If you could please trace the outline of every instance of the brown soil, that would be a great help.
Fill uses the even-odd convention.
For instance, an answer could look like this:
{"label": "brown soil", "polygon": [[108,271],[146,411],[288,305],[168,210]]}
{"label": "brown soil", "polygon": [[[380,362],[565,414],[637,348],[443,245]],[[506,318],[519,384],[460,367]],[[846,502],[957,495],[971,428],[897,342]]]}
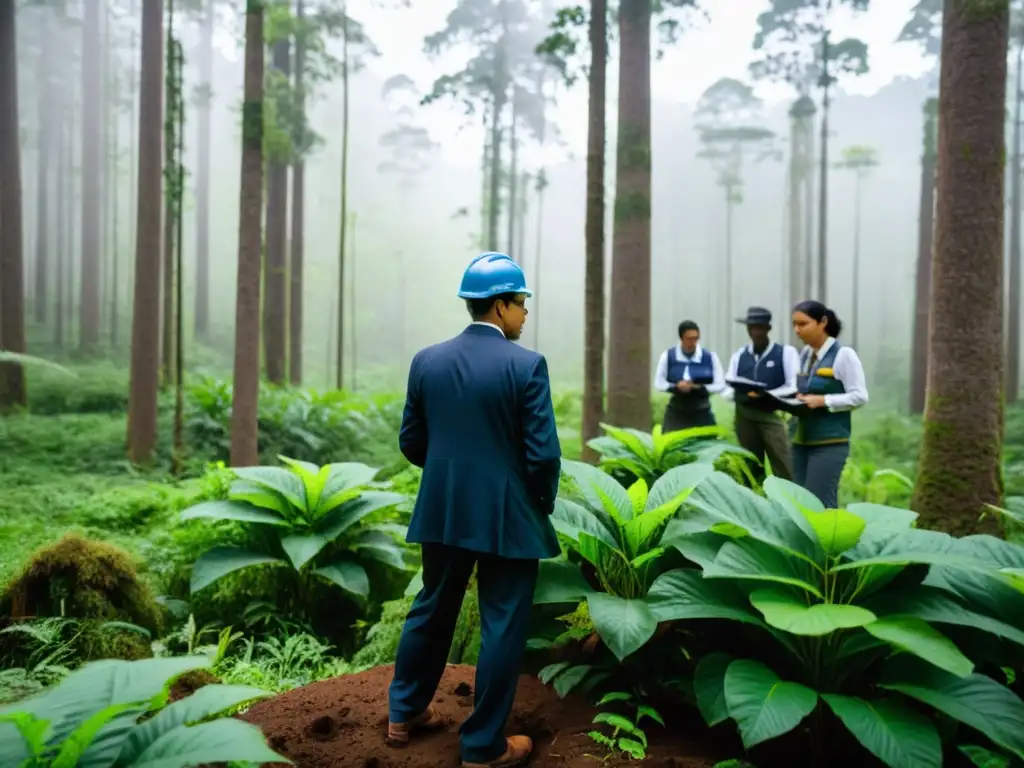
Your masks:
{"label": "brown soil", "polygon": [[[457,729],[472,709],[475,668],[462,665],[448,665],[433,704],[451,721],[446,731],[416,738],[407,748],[393,749],[384,745],[387,723],[387,693],[394,669],[389,665],[358,674],[315,683],[258,703],[240,717],[262,728],[271,747],[301,768],[450,768],[460,765]],[[522,675],[507,733],[525,733],[536,741],[532,766],[600,766],[605,752],[587,736],[595,710],[581,698],[571,696],[563,700],[534,677]],[[670,723],[670,728],[650,727],[648,735],[651,742],[647,765],[656,768],[709,768],[725,756],[710,746],[688,737],[685,730]]]}

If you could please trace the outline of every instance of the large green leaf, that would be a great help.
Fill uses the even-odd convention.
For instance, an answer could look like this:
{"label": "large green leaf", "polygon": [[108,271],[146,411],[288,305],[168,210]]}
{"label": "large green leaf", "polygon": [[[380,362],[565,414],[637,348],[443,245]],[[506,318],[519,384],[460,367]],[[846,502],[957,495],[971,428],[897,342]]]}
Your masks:
{"label": "large green leaf", "polygon": [[988,677],[977,673],[961,678],[951,674],[917,658],[901,654],[890,661],[883,669],[877,685],[895,691],[918,700],[979,731],[998,745],[1024,757],[1024,702],[1012,691]]}
{"label": "large green leaf", "polygon": [[740,659],[730,663],[725,675],[725,696],[731,717],[737,722],[744,745],[747,749],[793,730],[816,707],[818,696],[816,692],[798,683],[782,681],[774,672],[762,663],[747,659]]}
{"label": "large green leaf", "polygon": [[963,745],[958,747],[959,751],[967,757],[976,768],[1011,768],[1011,758],[997,753],[985,748],[974,745]]}
{"label": "large green leaf", "polygon": [[638,458],[649,461],[653,457],[654,443],[652,436],[633,429],[617,427],[601,423],[601,427],[607,435],[620,443],[632,454]]}
{"label": "large green leaf", "polygon": [[678,507],[676,502],[671,501],[659,507],[645,511],[623,525],[621,531],[621,536],[625,551],[625,556],[630,559],[636,558],[658,544],[658,540],[666,522],[677,513]]}
{"label": "large green leaf", "polygon": [[384,491],[362,491],[357,497],[351,498],[329,511],[319,522],[317,526],[318,531],[329,541],[334,541],[356,523],[372,513],[385,508],[396,505],[404,501],[405,497],[400,494]]}
{"label": "large green leaf", "polygon": [[314,534],[294,534],[280,537],[280,543],[296,571],[301,570],[305,565],[319,554],[330,542],[324,535]]}
{"label": "large green leaf", "polygon": [[677,507],[690,495],[695,488],[715,471],[710,464],[696,463],[688,463],[668,470],[656,481],[650,491],[646,504],[646,510],[650,511],[673,504]]}
{"label": "large green leaf", "polygon": [[404,555],[405,549],[389,535],[381,531],[370,529],[362,532],[351,542],[350,549],[362,555],[395,569],[404,570],[407,566]]}
{"label": "large green leaf", "polygon": [[135,761],[125,768],[185,768],[189,766],[203,764],[246,761],[254,763],[292,763],[268,747],[261,731],[255,726],[230,717],[188,727],[179,727],[163,734],[144,751]]}
{"label": "large green leaf", "polygon": [[301,478],[294,472],[289,469],[274,467],[255,466],[238,468],[233,470],[236,476],[241,479],[269,489],[279,494],[299,510],[307,511],[307,502],[305,488]]}
{"label": "large green leaf", "polygon": [[241,479],[236,479],[230,485],[229,496],[232,502],[240,503],[277,513],[283,519],[289,520],[296,516],[296,511],[292,504],[277,492],[263,486]]}
{"label": "large green leaf", "polygon": [[918,517],[917,513],[908,510],[871,503],[855,503],[847,506],[847,511],[863,518],[870,528],[884,528],[894,530],[905,530],[913,527]]}
{"label": "large green leaf", "polygon": [[380,470],[358,462],[344,462],[326,465],[327,475],[316,510],[316,516],[324,516],[342,503],[352,497],[352,492],[372,482]]}
{"label": "large green leaf", "polygon": [[321,467],[312,463],[280,455],[276,457],[284,464],[290,467],[294,472],[300,476],[305,487],[305,496],[307,503],[307,510],[314,513],[318,508],[322,492],[330,474],[330,466]]}
{"label": "large green leaf", "polygon": [[863,626],[867,632],[899,649],[913,654],[958,677],[964,678],[974,671],[974,664],[961,653],[954,643],[922,619],[914,616],[891,615]]}
{"label": "large green leaf", "polygon": [[712,727],[728,719],[730,715],[725,696],[725,673],[732,660],[726,653],[715,652],[701,658],[695,670],[693,684],[695,697],[700,711],[707,724]]}
{"label": "large green leaf", "polygon": [[190,587],[191,592],[195,593],[230,573],[243,568],[260,565],[271,564],[282,565],[286,562],[277,558],[239,548],[226,546],[218,546],[207,551],[195,562],[192,568]]}
{"label": "large green leaf", "polygon": [[641,648],[655,633],[658,622],[647,603],[644,599],[626,599],[605,593],[594,593],[589,595],[587,599],[590,617],[602,640],[620,661]]}
{"label": "large green leaf", "polygon": [[940,768],[942,764],[942,745],[936,728],[926,717],[895,699],[884,699],[868,701],[859,698],[834,694],[821,694],[822,698],[861,744],[890,768]]}
{"label": "large green leaf", "polygon": [[248,503],[241,501],[226,501],[218,500],[203,502],[181,512],[181,520],[188,520],[204,518],[209,519],[257,523],[278,526],[286,526],[290,524],[276,512],[255,507]]}
{"label": "large green leaf", "polygon": [[563,459],[561,466],[563,472],[569,475],[578,486],[588,504],[595,508],[604,510],[620,524],[632,518],[632,503],[625,489],[616,481],[602,470],[582,462]]}
{"label": "large green leaf", "polygon": [[603,541],[611,547],[618,547],[617,532],[613,532],[611,528],[597,515],[589,509],[575,502],[560,497],[556,499],[555,508],[550,519],[556,531],[578,543],[580,533],[585,532]]}
{"label": "large green leaf", "polygon": [[722,546],[732,540],[728,536],[708,531],[701,533],[679,536],[673,536],[673,530],[677,521],[673,521],[666,530],[661,539],[661,544],[675,547],[684,557],[705,569],[711,566]]}
{"label": "large green leaf", "polygon": [[988,535],[971,535],[954,540],[953,551],[980,561],[996,569],[1024,569],[1024,547],[1011,542]]}
{"label": "large green leaf", "polygon": [[655,580],[648,592],[647,599],[651,610],[658,622],[691,619],[728,619],[764,627],[764,622],[752,612],[745,595],[729,583],[704,579],[699,571],[692,569],[678,569],[664,573]]}
{"label": "large green leaf", "polygon": [[823,596],[816,582],[816,574],[806,561],[792,557],[766,543],[748,537],[726,543],[720,549],[713,563],[704,569],[704,577],[709,578],[721,578],[766,581],[796,586],[823,600]]}
{"label": "large green leaf", "polygon": [[847,604],[809,603],[805,599],[800,599],[790,590],[774,587],[755,590],[750,596],[751,604],[760,611],[769,625],[793,634],[803,636],[822,636],[838,630],[855,628],[868,625],[876,619],[873,613],[861,607]]}
{"label": "large green leaf", "polygon": [[824,507],[821,501],[811,492],[797,484],[770,474],[765,480],[762,487],[767,497],[772,500],[783,505],[791,507],[794,511],[799,512],[803,510],[814,512],[824,512]]}
{"label": "large green leaf", "polygon": [[424,588],[422,567],[413,576],[403,593],[403,597],[411,597],[416,595]]}
{"label": "large green leaf", "polygon": [[243,704],[271,696],[271,692],[248,686],[215,684],[204,686],[185,698],[171,704],[149,719],[133,728],[120,753],[120,764],[131,765],[151,745],[162,735],[178,727],[192,724],[221,715],[231,709]]}
{"label": "large green leaf", "polygon": [[366,599],[369,595],[370,586],[368,576],[364,568],[359,564],[347,559],[341,559],[335,562],[316,569],[314,573],[335,584],[348,593],[361,600]]}
{"label": "large green leaf", "polygon": [[534,604],[579,603],[593,591],[580,572],[579,565],[561,559],[540,560],[538,577],[533,600]]}
{"label": "large green leaf", "polygon": [[819,544],[810,533],[788,514],[777,514],[781,507],[741,486],[726,474],[716,471],[703,480],[688,497],[688,502],[719,522],[731,523],[745,530],[753,538],[791,555],[818,564],[823,560],[824,554]]}
{"label": "large green leaf", "polygon": [[992,566],[974,556],[968,551],[956,549],[956,539],[941,532],[919,529],[909,529],[900,531],[886,530],[880,531],[876,529],[863,536],[857,547],[845,554],[853,561],[831,567],[832,572],[859,569],[879,565],[905,565],[915,563],[957,567],[978,570],[990,571]]}
{"label": "large green leaf", "polygon": [[813,528],[824,551],[831,557],[837,557],[841,554],[853,548],[858,542],[866,526],[865,521],[856,515],[845,510],[837,509],[830,509],[821,512],[805,511],[804,515]]}

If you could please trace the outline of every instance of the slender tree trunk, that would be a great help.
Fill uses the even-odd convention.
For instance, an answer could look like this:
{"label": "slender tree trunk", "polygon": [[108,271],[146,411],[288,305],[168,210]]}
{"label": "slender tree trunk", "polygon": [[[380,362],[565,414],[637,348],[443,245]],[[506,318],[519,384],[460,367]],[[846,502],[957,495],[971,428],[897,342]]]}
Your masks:
{"label": "slender tree trunk", "polygon": [[[68,219],[67,210],[70,206],[68,186],[69,172],[69,125],[62,121],[56,128],[57,149],[56,156],[56,201],[55,222],[56,242],[55,253],[56,257],[53,306],[54,314],[54,344],[59,351],[64,349],[64,323],[65,311],[64,307],[66,264],[68,260],[69,242],[67,223]],[[66,107],[62,107],[63,116],[70,117],[71,111]]]}
{"label": "slender tree trunk", "polygon": [[618,137],[610,341],[608,388],[608,418],[614,425],[649,430],[651,426],[651,329],[650,306],[651,284],[651,113],[650,95],[651,9],[649,0],[621,0],[619,11],[619,33],[620,39]]}
{"label": "slender tree trunk", "polygon": [[302,384],[303,370],[303,318],[304,304],[303,300],[304,242],[304,160],[306,145],[306,109],[304,88],[305,46],[303,27],[305,16],[304,0],[297,0],[296,17],[301,31],[296,35],[294,68],[295,72],[295,113],[297,124],[297,134],[295,142],[295,161],[293,166],[292,189],[291,246],[289,276],[290,280],[289,323],[289,381],[296,386]]}
{"label": "slender tree trunk", "polygon": [[347,305],[345,298],[346,243],[348,214],[347,191],[349,134],[348,136],[350,95],[349,90],[350,63],[347,4],[343,4],[344,19],[343,42],[343,66],[342,75],[343,97],[340,209],[337,302],[336,360],[335,383],[338,390],[344,389],[344,345],[345,309]]}
{"label": "slender tree trunk", "polygon": [[818,230],[818,276],[817,286],[818,300],[827,304],[828,280],[828,186],[830,89],[829,80],[829,63],[830,59],[829,32],[827,29],[822,36],[822,70],[823,74],[820,145],[820,155]]}
{"label": "slender tree trunk", "polygon": [[858,348],[860,326],[859,325],[859,296],[861,248],[860,244],[861,236],[861,200],[863,173],[859,170],[855,170],[856,175],[855,184],[853,239],[852,276],[851,275],[852,289],[851,328],[852,328],[851,343],[854,348]]}
{"label": "slender tree trunk", "polygon": [[[801,184],[801,144],[800,140],[801,120],[797,112],[798,100],[790,110],[790,153],[788,167],[788,222],[789,284],[788,301],[790,308],[806,297],[803,288],[803,251],[802,244],[803,238]],[[794,342],[797,338],[789,325],[790,340]]]}
{"label": "slender tree trunk", "polygon": [[82,157],[81,250],[80,347],[86,352],[94,350],[100,339],[101,313],[100,293],[101,261],[102,183],[103,134],[101,60],[101,1],[97,0],[84,0],[83,42],[81,71],[82,105]]}
{"label": "slender tree trunk", "polygon": [[[273,384],[282,385],[286,382],[287,368],[286,332],[287,318],[286,309],[287,249],[288,162],[286,158],[271,156],[268,160],[266,210],[266,260],[263,319],[264,353],[267,379]],[[286,38],[273,43],[272,52],[272,67],[281,89],[287,91],[290,80],[290,40]],[[287,115],[289,107],[282,98],[278,106],[278,113]]]}
{"label": "slender tree trunk", "polygon": [[145,464],[152,460],[157,441],[157,400],[159,380],[161,201],[161,156],[163,105],[162,101],[163,21],[163,0],[142,0],[138,165],[135,289],[133,308],[131,364],[128,423],[128,457],[135,464]]}
{"label": "slender tree trunk", "polygon": [[[137,107],[141,98],[139,92],[138,74],[135,63],[139,60],[138,47],[139,38],[134,28],[138,15],[138,0],[129,0],[129,17],[133,21],[130,42],[129,84],[128,88],[131,98],[129,120],[129,126],[138,125]],[[135,142],[131,141],[129,136],[129,162],[128,179],[135,180],[138,176],[138,148]],[[128,187],[129,196],[128,207],[129,211],[136,211],[138,206],[137,199],[137,186],[131,182]],[[133,215],[128,219],[129,235],[129,242],[137,242],[137,218]],[[131,286],[135,284],[134,259],[129,259],[127,265],[126,283]],[[126,308],[127,313],[133,312],[134,294],[130,291],[127,296],[131,306]]]}
{"label": "slender tree trunk", "polygon": [[120,213],[119,208],[120,163],[119,128],[120,117],[119,92],[120,83],[117,69],[113,68],[114,109],[111,117],[112,151],[112,162],[109,183],[111,191],[111,205],[112,211],[110,245],[111,255],[109,301],[110,338],[112,348],[117,349],[120,341],[119,314],[120,281],[119,271],[120,253],[119,230]]}
{"label": "slender tree trunk", "polygon": [[487,251],[497,251],[499,247],[499,238],[498,231],[501,208],[500,200],[501,190],[501,154],[502,135],[501,120],[507,96],[502,80],[492,93],[493,103],[493,111],[491,117],[490,140],[490,165],[489,174],[490,189],[489,193]]}
{"label": "slender tree trunk", "polygon": [[1014,103],[1013,148],[1011,159],[1010,237],[1009,270],[1008,278],[1009,286],[1008,306],[1006,402],[1013,403],[1017,401],[1020,388],[1021,305],[1021,220],[1022,216],[1021,183],[1022,170],[1021,163],[1022,100],[1024,96],[1022,89],[1022,76],[1024,68],[1024,36],[1017,41]]}
{"label": "slender tree trunk", "polygon": [[479,248],[483,251],[489,248],[489,236],[490,206],[488,200],[488,194],[490,187],[489,175],[490,171],[491,133],[487,128],[489,124],[489,116],[492,109],[489,104],[484,111],[483,119],[485,130],[481,162],[480,219]]}
{"label": "slender tree trunk", "polygon": [[582,409],[582,434],[584,445],[583,459],[593,462],[597,454],[585,444],[599,435],[604,406],[605,300],[604,228],[605,224],[605,178],[607,39],[607,0],[591,0],[589,32],[590,46],[586,214],[585,227],[585,243],[586,249],[585,276],[584,383]]}
{"label": "slender tree trunk", "polygon": [[519,185],[518,172],[518,146],[517,127],[518,117],[515,90],[513,86],[509,147],[510,151],[510,165],[508,177],[508,191],[507,242],[508,254],[519,263],[524,263],[523,254],[519,254],[517,259],[517,249],[522,249],[522,244],[516,241],[516,225],[518,210],[518,189]]}
{"label": "slender tree trunk", "polygon": [[723,278],[725,283],[724,302],[722,337],[728,341],[730,350],[733,346],[733,324],[732,320],[734,283],[733,276],[733,221],[734,207],[732,182],[730,181],[725,188],[726,197],[725,202],[725,257],[723,267]]}
{"label": "slender tree trunk", "polygon": [[[49,233],[53,224],[50,216],[49,203],[52,189],[50,184],[51,178],[50,162],[54,151],[53,122],[53,88],[50,62],[54,52],[44,45],[40,50],[38,95],[39,135],[39,145],[37,175],[36,248],[34,314],[36,323],[45,323],[49,304],[48,283],[50,270],[50,246]],[[50,9],[43,9],[40,24],[40,33],[44,40],[50,39]]]}
{"label": "slender tree trunk", "polygon": [[930,299],[935,217],[936,150],[937,136],[938,98],[929,98],[924,107],[924,134],[921,167],[918,244],[915,291],[915,305],[911,370],[910,413],[915,414],[924,413],[928,367]]}
{"label": "slender tree trunk", "polygon": [[[25,353],[24,298],[21,153],[18,95],[17,45],[15,0],[0,0],[0,221],[4,222],[0,230],[0,350]],[[20,364],[0,362],[0,411],[27,404],[24,370]]]}
{"label": "slender tree trunk", "polygon": [[200,93],[197,111],[197,145],[195,191],[196,221],[196,260],[194,322],[195,334],[198,339],[205,339],[209,332],[209,225],[210,203],[211,135],[213,38],[216,10],[215,0],[206,0],[199,46],[199,67]]}
{"label": "slender tree trunk", "polygon": [[258,464],[258,398],[259,392],[261,315],[260,310],[263,174],[264,20],[263,0],[247,0],[246,8],[240,202],[233,400],[231,432],[231,466],[249,466]]}
{"label": "slender tree trunk", "polygon": [[1007,73],[1008,8],[1006,2],[977,7],[968,0],[946,0],[943,19],[939,113],[939,167],[937,191],[936,241],[932,277],[927,404],[913,508],[919,513],[920,526],[958,535],[995,528],[991,514],[978,523],[989,504],[1001,504],[1004,364],[1003,325],[1003,248],[1005,164],[1005,100]]}

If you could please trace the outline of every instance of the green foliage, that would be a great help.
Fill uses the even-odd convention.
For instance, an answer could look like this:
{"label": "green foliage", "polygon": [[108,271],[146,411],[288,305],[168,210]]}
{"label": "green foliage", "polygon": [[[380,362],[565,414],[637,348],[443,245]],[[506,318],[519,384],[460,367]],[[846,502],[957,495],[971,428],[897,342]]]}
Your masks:
{"label": "green foliage", "polygon": [[214,547],[199,558],[192,569],[191,592],[196,593],[232,572],[260,565],[286,566],[297,582],[301,610],[305,610],[311,582],[317,577],[340,587],[348,597],[362,603],[370,596],[370,581],[363,561],[373,559],[391,568],[406,569],[405,549],[394,538],[405,534],[405,527],[391,522],[367,522],[368,516],[406,501],[404,496],[383,490],[369,490],[379,470],[357,463],[341,463],[319,466],[281,456],[287,467],[248,467],[233,470],[237,478],[230,488],[228,501],[206,501],[183,512],[182,520],[203,519],[234,521],[274,534],[267,537],[267,545],[258,551],[235,546]]}
{"label": "green foliage", "polygon": [[670,469],[649,489],[642,479],[626,490],[601,470],[580,462],[563,461],[563,469],[578,485],[581,496],[575,499],[559,497],[551,519],[555,529],[572,554],[571,560],[543,560],[534,600],[536,604],[561,603],[586,599],[590,619],[605,644],[620,661],[638,650],[652,637],[658,621],[650,609],[648,593],[651,585],[664,569],[663,558],[668,551],[662,540],[666,527],[694,487],[714,470],[709,464],[695,463]]}
{"label": "green foliage", "polygon": [[610,734],[597,730],[589,732],[590,737],[597,743],[606,747],[611,754],[624,753],[635,760],[643,760],[646,756],[648,738],[640,724],[645,717],[661,725],[665,725],[663,718],[655,709],[640,702],[634,694],[623,692],[611,692],[604,695],[598,702],[598,707],[615,704],[622,708],[627,708],[632,712],[630,717],[610,711],[599,712],[593,719],[593,723],[611,730]]}
{"label": "green foliage", "polygon": [[[0,708],[0,752],[7,763],[30,768],[112,765],[125,768],[157,764],[171,768],[183,768],[200,763],[236,760],[278,763],[289,762],[270,750],[257,727],[223,715],[269,694],[251,687],[207,685],[192,695],[167,706],[170,684],[182,673],[207,666],[206,659],[187,657],[136,661],[100,661],[87,665],[66,677],[59,685],[20,702]],[[140,716],[153,715],[140,724]]]}
{"label": "green foliage", "polygon": [[918,0],[911,12],[911,17],[902,29],[897,39],[898,42],[912,42],[920,45],[926,55],[937,57],[941,49],[941,35],[943,0]]}
{"label": "green foliage", "polygon": [[[913,528],[915,513],[871,504],[854,504],[846,510],[826,510],[804,489],[773,477],[765,482],[766,500],[717,473],[704,480],[690,496],[687,514],[672,524],[663,538],[701,568],[667,572],[651,587],[652,611],[660,621],[724,618],[758,630],[757,636],[700,660],[693,685],[702,714],[711,725],[733,718],[747,748],[790,732],[824,703],[864,747],[889,766],[939,765],[942,746],[935,723],[917,710],[919,703],[982,733],[996,744],[1020,754],[1023,749],[1024,703],[1000,682],[978,671],[978,666],[1001,661],[979,637],[992,635],[1017,646],[1024,645],[1023,596],[1012,580],[1012,571],[1024,562],[1024,549],[988,536],[953,537]],[[969,627],[975,634],[955,644],[946,633]]]}
{"label": "green foliage", "polygon": [[155,634],[160,630],[163,622],[162,612],[147,584],[140,579],[131,556],[124,550],[109,543],[90,540],[76,534],[67,534],[55,544],[42,548],[31,557],[19,576],[6,586],[0,602],[14,617],[63,617],[123,621],[138,625]]}

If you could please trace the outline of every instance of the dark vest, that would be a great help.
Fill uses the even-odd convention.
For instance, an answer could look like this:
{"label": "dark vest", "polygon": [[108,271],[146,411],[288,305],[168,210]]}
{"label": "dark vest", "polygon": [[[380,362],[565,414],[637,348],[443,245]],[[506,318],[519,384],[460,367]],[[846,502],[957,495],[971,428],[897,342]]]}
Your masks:
{"label": "dark vest", "polygon": [[[701,357],[699,361],[678,359],[678,347],[671,347],[667,353],[667,372],[666,377],[669,383],[673,385],[686,378],[686,372],[689,371],[689,379],[695,384],[706,385],[712,383],[714,379],[714,370],[711,352],[707,350],[701,349]],[[670,406],[683,412],[692,412],[704,410],[710,408],[709,394],[706,389],[702,388],[686,393],[674,389]]]}
{"label": "dark vest", "polygon": [[[785,385],[784,354],[784,345],[775,344],[758,360],[749,346],[744,348],[739,357],[736,370],[737,376],[763,383],[767,389],[776,389]],[[743,418],[749,421],[774,422],[780,420],[776,413],[748,399],[742,393],[737,392],[736,400],[737,418]]]}
{"label": "dark vest", "polygon": [[[794,444],[811,446],[816,445],[848,442],[852,432],[851,411],[832,412],[826,407],[806,410],[791,421],[791,437]],[[805,349],[801,355],[801,371],[797,379],[798,392],[817,395],[840,394],[846,391],[842,382],[830,375],[821,375],[819,371],[832,369],[841,345],[835,341],[828,350],[816,363],[808,373],[803,373],[813,351],[809,348]]]}

